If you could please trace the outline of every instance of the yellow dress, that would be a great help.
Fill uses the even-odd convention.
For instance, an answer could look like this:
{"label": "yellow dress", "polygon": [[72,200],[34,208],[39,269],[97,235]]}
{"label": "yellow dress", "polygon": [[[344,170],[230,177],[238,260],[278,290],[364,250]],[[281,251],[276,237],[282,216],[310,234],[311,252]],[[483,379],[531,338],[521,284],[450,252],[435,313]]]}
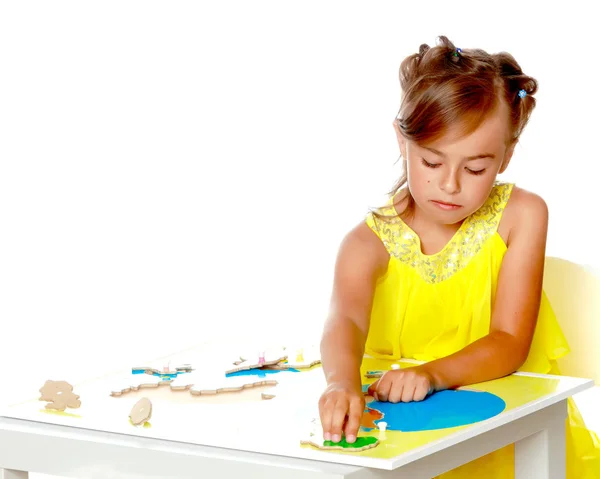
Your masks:
{"label": "yellow dress", "polygon": [[[377,211],[385,220],[369,212],[365,221],[382,241],[390,255],[388,270],[376,285],[369,332],[366,345],[366,353],[376,358],[389,359],[410,358],[427,361],[446,356],[459,350],[488,333],[499,272],[507,248],[497,229],[505,206],[513,189],[513,184],[496,184],[484,205],[464,221],[449,243],[438,254],[426,255],[421,252],[420,240],[416,233],[398,217],[391,202]],[[543,293],[537,325],[528,358],[519,371],[559,374],[556,361],[570,351],[545,293]],[[570,399],[567,426],[567,478],[600,478],[600,443],[595,434],[587,429],[574,403]],[[445,479],[459,477],[514,478],[514,446],[510,445],[438,477]]]}

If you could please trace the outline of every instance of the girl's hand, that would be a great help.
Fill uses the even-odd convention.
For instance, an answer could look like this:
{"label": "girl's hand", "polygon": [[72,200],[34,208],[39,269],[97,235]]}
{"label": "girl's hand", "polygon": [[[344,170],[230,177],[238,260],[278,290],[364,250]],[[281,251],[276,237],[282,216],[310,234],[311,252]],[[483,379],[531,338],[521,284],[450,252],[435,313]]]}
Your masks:
{"label": "girl's hand", "polygon": [[382,377],[375,382],[369,387],[368,392],[378,401],[395,403],[402,402],[420,401],[424,399],[435,390],[433,377],[428,372],[421,368],[416,367],[387,371]]}
{"label": "girl's hand", "polygon": [[325,440],[330,440],[334,442],[340,442],[343,432],[348,443],[354,443],[357,436],[365,406],[365,400],[361,387],[357,388],[352,384],[340,382],[342,383],[332,383],[326,388],[319,401],[319,407],[321,424],[323,429],[323,436]]}

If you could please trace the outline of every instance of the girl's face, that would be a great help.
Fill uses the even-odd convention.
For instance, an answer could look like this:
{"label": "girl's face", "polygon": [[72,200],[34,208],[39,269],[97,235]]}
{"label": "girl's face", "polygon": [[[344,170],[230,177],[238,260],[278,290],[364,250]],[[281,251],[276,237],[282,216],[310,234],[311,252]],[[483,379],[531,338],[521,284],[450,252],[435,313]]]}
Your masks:
{"label": "girl's face", "polygon": [[456,224],[480,208],[488,197],[498,174],[505,170],[513,154],[514,146],[507,147],[508,129],[508,108],[502,106],[470,135],[460,138],[451,131],[438,141],[425,145],[421,145],[406,140],[397,132],[403,158],[406,160],[408,187],[413,198],[418,212],[439,224]]}

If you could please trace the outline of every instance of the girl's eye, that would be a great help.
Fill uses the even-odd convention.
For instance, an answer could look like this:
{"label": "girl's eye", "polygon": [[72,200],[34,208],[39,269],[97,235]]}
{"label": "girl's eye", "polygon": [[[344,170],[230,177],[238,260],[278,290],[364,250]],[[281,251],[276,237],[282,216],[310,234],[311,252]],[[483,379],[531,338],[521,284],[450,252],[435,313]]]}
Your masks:
{"label": "girl's eye", "polygon": [[476,175],[480,175],[484,173],[485,172],[485,168],[480,170],[472,170],[468,168],[467,167],[467,171],[471,174]]}
{"label": "girl's eye", "polygon": [[441,165],[439,164],[435,164],[427,162],[426,160],[422,158],[422,164],[427,167],[430,168],[436,168]]}

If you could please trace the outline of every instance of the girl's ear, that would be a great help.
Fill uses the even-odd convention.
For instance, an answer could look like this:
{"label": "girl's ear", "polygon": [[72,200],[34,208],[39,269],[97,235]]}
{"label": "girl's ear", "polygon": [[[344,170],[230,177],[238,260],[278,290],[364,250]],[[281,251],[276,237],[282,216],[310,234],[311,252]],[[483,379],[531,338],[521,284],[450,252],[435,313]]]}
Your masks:
{"label": "girl's ear", "polygon": [[500,168],[499,173],[503,173],[507,168],[512,158],[517,142],[513,142],[506,151]]}

